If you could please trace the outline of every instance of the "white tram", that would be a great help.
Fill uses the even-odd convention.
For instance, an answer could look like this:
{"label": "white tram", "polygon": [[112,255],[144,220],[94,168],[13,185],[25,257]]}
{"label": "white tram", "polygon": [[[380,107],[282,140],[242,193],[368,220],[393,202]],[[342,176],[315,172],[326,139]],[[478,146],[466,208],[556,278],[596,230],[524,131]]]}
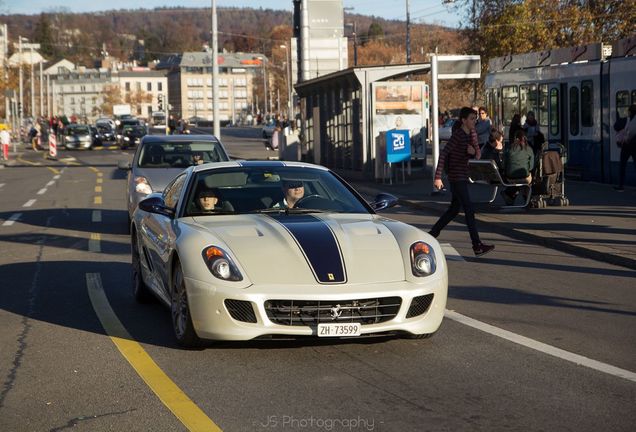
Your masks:
{"label": "white tram", "polygon": [[[618,179],[620,149],[616,146],[614,124],[618,116],[625,117],[630,104],[636,104],[636,34],[608,46],[601,43],[497,58],[490,61],[485,83],[487,103],[493,123],[503,127],[506,132],[514,114],[518,113],[524,116],[529,111],[534,111],[540,127],[548,142],[564,144],[568,155],[567,175],[571,177],[607,183],[616,183]],[[636,186],[636,171],[630,160],[627,167],[626,184]]]}

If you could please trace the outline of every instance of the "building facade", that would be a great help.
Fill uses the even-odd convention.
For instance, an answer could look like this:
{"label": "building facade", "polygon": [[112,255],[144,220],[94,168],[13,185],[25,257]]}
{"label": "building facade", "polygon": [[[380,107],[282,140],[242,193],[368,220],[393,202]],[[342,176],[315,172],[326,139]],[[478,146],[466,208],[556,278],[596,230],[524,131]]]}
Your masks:
{"label": "building facade", "polygon": [[[214,96],[212,89],[212,52],[186,52],[182,54],[168,57],[160,62],[156,69],[167,71],[169,102],[171,106],[170,114],[192,121],[212,121]],[[218,83],[219,87],[218,104],[220,121],[237,123],[242,121],[254,111],[255,99],[254,90],[258,77],[262,76],[264,55],[254,53],[222,53],[218,55],[219,72]]]}
{"label": "building facade", "polygon": [[[160,100],[167,101],[169,97],[167,71],[165,70],[151,70],[147,68],[134,68],[131,70],[121,71],[114,73],[113,78],[119,85],[123,102],[131,105],[133,115],[150,120],[152,112],[165,110],[165,106],[160,107]],[[164,106],[167,102],[162,103]]]}

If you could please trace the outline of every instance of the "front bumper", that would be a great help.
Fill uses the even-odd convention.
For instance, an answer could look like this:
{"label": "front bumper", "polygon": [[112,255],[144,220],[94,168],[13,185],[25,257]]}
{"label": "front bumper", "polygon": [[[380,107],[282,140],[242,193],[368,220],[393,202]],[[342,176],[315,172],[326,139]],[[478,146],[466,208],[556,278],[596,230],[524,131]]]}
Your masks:
{"label": "front bumper", "polygon": [[[439,274],[427,277],[425,283],[400,282],[357,285],[318,285],[287,287],[263,285],[239,289],[229,286],[215,285],[189,278],[185,279],[193,325],[199,337],[214,340],[248,340],[265,336],[316,336],[316,322],[361,322],[361,335],[403,332],[414,334],[432,334],[438,329],[442,321],[447,300],[448,280],[445,271]],[[302,307],[312,308],[319,302],[329,307],[335,303],[342,306],[363,303],[370,304],[377,298],[390,309],[390,316],[375,320],[369,316],[356,318],[354,314],[329,321],[328,311],[315,321],[305,324],[286,320],[267,312],[266,305],[289,305],[292,300]],[[399,301],[395,307],[397,297]]]}

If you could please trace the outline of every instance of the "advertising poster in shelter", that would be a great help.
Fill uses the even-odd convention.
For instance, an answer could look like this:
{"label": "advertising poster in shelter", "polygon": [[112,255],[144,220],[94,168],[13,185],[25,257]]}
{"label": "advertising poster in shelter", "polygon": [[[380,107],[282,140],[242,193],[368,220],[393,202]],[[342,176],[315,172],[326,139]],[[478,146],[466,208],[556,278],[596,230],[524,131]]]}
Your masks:
{"label": "advertising poster in shelter", "polygon": [[372,134],[375,144],[374,148],[376,163],[376,179],[380,176],[386,153],[386,143],[385,138],[386,132],[393,130],[409,130],[412,153],[424,154],[424,145],[428,135],[429,113],[429,86],[422,82],[376,82],[372,83]]}

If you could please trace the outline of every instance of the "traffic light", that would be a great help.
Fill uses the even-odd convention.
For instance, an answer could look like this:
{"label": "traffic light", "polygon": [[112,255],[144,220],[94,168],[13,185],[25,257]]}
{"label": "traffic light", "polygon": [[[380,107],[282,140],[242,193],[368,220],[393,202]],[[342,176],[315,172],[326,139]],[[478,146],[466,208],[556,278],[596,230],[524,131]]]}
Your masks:
{"label": "traffic light", "polygon": [[163,96],[164,95],[160,94],[158,96],[158,109],[159,111],[163,111],[164,107],[163,106]]}

